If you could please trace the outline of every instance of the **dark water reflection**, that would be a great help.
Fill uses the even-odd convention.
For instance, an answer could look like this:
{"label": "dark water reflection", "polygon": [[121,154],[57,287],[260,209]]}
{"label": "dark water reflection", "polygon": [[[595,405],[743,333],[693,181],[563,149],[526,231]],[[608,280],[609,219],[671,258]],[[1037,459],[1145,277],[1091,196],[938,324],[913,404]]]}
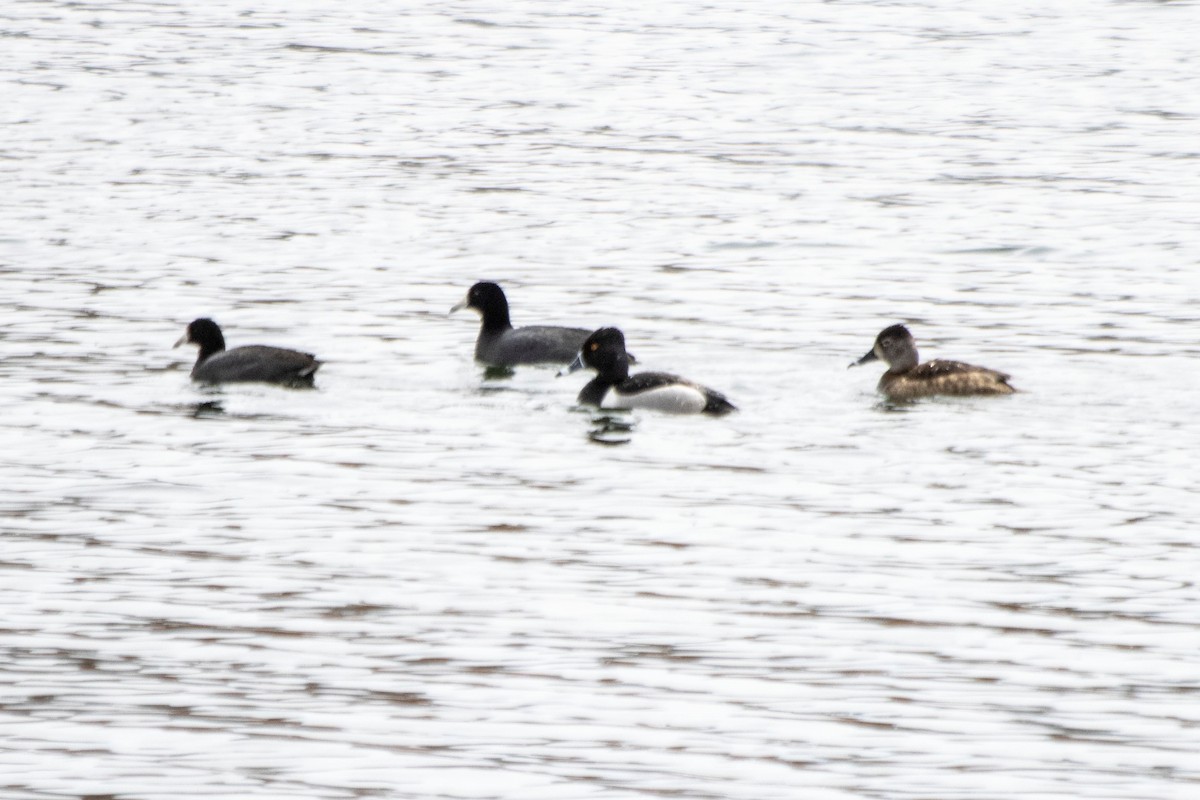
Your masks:
{"label": "dark water reflection", "polygon": [[631,413],[612,412],[610,413],[590,414],[590,427],[588,433],[589,440],[602,445],[622,445],[627,444],[631,441],[636,425]]}
{"label": "dark water reflection", "polygon": [[190,405],[189,417],[198,418],[219,418],[225,416],[226,412],[221,402],[217,401],[207,401]]}

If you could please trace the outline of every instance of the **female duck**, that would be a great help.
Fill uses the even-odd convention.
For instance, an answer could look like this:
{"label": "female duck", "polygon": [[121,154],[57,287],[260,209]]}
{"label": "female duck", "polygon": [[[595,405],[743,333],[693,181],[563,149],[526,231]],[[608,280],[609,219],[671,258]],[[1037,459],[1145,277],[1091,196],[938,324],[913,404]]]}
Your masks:
{"label": "female duck", "polygon": [[737,409],[724,396],[713,390],[670,374],[655,372],[645,372],[629,376],[630,357],[625,348],[625,340],[621,331],[615,328],[601,328],[587,338],[574,362],[561,375],[586,367],[597,370],[597,376],[585,386],[578,396],[578,403],[603,408],[647,408],[676,413],[704,413],[712,415],[724,415]]}
{"label": "female duck", "polygon": [[933,360],[920,365],[914,338],[904,325],[897,324],[884,329],[876,338],[873,348],[850,367],[882,359],[889,367],[880,380],[877,389],[891,400],[900,402],[938,395],[958,396],[1011,394],[1016,391],[1008,382],[1010,376],[997,371],[956,361]]}
{"label": "female duck", "polygon": [[490,366],[509,367],[524,364],[565,364],[571,361],[588,335],[588,329],[550,326],[533,326],[514,328],[511,323],[507,299],[501,287],[492,282],[480,282],[472,286],[465,299],[449,311],[453,313],[463,308],[471,308],[480,313],[482,319],[480,332],[475,346],[475,359]]}
{"label": "female duck", "polygon": [[262,382],[297,388],[313,387],[314,375],[321,363],[311,354],[276,347],[253,345],[226,350],[223,335],[218,325],[210,319],[200,318],[189,324],[184,335],[176,342],[175,347],[188,343],[199,345],[199,356],[191,372],[192,380],[205,383]]}

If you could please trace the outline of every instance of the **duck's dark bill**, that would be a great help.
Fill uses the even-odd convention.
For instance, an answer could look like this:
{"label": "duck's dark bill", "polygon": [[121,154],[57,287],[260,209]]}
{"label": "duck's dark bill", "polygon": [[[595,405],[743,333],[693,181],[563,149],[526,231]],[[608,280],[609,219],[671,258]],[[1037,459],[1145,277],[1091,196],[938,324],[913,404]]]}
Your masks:
{"label": "duck's dark bill", "polygon": [[864,356],[847,366],[848,368],[878,360],[878,357],[873,349],[867,352]]}
{"label": "duck's dark bill", "polygon": [[557,377],[561,377],[584,368],[583,355],[579,353],[572,362],[557,373]]}

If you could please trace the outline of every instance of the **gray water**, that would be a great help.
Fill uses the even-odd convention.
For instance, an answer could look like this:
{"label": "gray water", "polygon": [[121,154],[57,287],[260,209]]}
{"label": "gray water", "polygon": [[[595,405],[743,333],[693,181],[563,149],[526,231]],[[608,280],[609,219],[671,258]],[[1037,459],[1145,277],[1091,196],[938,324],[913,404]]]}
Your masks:
{"label": "gray water", "polygon": [[[7,798],[799,798],[1197,798],[1200,793],[1200,604],[1196,474],[1200,176],[1200,10],[1194,3],[1098,2],[623,3],[23,2],[1,8],[0,321],[0,796]],[[478,320],[445,312],[480,278],[504,284],[517,322],[622,327],[644,368],[670,370],[725,391],[742,411],[719,420],[632,413],[607,419],[573,406],[586,377],[533,368],[491,379],[470,358]],[[1021,395],[887,405],[874,393],[878,365],[847,371],[881,328],[905,321],[927,357],[957,358],[1010,372]],[[231,344],[267,343],[315,351],[325,362],[312,393],[249,385],[207,391],[188,382],[192,351],[169,349],[190,319],[210,314]]]}

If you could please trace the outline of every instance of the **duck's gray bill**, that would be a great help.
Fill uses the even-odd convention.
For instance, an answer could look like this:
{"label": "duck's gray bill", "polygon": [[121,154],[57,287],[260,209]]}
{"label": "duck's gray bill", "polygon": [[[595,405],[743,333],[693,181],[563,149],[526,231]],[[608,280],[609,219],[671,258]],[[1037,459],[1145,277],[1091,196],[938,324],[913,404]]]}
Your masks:
{"label": "duck's gray bill", "polygon": [[584,368],[583,358],[582,353],[579,353],[571,363],[558,372],[556,377],[562,377],[569,374]]}
{"label": "duck's gray bill", "polygon": [[864,356],[848,365],[848,368],[878,360],[878,357],[873,349],[867,352]]}
{"label": "duck's gray bill", "polygon": [[186,330],[182,337],[173,344],[173,349],[188,343],[189,339],[188,332],[187,334]]}

